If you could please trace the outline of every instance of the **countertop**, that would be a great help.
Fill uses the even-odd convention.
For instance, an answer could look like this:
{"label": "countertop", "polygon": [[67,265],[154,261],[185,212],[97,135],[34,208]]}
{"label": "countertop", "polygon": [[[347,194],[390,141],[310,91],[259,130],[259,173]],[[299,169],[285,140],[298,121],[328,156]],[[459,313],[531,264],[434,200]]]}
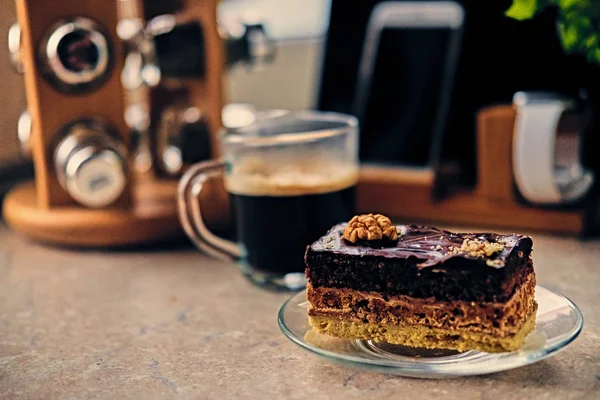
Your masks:
{"label": "countertop", "polygon": [[532,365],[492,375],[446,380],[419,380],[373,373],[332,364],[297,347],[280,333],[276,320],[277,312],[289,294],[268,292],[253,286],[242,277],[234,265],[209,259],[186,244],[170,248],[105,252],[64,250],[35,244],[0,226],[0,399],[172,399],[334,399],[407,398],[416,400],[433,398],[490,399],[600,399],[600,241],[584,241],[534,234],[534,260],[538,283],[571,298],[583,311],[585,322],[583,332],[568,348],[551,358]]}

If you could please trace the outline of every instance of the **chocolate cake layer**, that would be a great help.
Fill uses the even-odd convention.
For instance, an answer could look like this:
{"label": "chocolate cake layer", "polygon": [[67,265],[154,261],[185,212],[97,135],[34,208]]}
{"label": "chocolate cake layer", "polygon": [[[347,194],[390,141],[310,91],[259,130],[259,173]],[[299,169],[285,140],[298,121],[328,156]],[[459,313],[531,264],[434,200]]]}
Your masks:
{"label": "chocolate cake layer", "polygon": [[534,299],[535,283],[535,274],[529,273],[523,286],[519,287],[511,299],[504,303],[479,303],[456,300],[445,302],[441,302],[434,299],[417,299],[401,295],[384,299],[379,293],[333,288],[314,288],[309,284],[307,288],[307,298],[311,305],[308,312],[309,316],[327,316],[350,321],[370,323],[405,325],[420,325],[432,328],[465,329],[471,332],[487,333],[497,337],[506,337],[517,334],[524,322],[535,310],[537,306]]}
{"label": "chocolate cake layer", "polygon": [[[524,283],[524,279],[532,270],[530,259],[532,241],[530,237],[522,235],[501,235],[490,233],[479,233],[459,234],[432,228],[413,225],[398,226],[399,240],[390,247],[356,246],[346,244],[341,234],[347,224],[340,224],[335,226],[324,236],[307,248],[305,256],[307,278],[314,288],[324,287],[343,288],[369,292],[379,292],[385,297],[403,295],[415,298],[433,298],[447,301],[458,300],[472,302],[504,302],[511,298],[518,287]],[[490,244],[497,247],[495,252],[476,251],[463,244],[469,241]]]}

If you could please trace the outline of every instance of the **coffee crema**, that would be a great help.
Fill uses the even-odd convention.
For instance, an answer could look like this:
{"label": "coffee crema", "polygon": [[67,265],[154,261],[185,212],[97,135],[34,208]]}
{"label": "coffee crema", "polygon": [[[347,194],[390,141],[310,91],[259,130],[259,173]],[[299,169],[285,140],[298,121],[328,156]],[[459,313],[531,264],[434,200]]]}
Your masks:
{"label": "coffee crema", "polygon": [[293,196],[326,193],[344,189],[356,185],[358,181],[359,173],[358,168],[337,167],[333,165],[327,168],[304,170],[299,170],[295,168],[282,168],[272,173],[258,172],[246,172],[242,171],[226,176],[224,180],[227,191],[234,194],[242,194],[248,196]]}

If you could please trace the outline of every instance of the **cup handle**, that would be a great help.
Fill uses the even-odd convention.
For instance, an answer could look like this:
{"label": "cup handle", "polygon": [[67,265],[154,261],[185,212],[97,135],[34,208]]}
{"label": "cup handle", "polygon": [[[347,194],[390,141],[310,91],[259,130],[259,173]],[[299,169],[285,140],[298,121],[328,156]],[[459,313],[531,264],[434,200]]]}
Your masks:
{"label": "cup handle", "polygon": [[237,261],[242,257],[242,252],[239,246],[235,243],[217,236],[210,231],[205,224],[202,215],[200,201],[200,195],[205,183],[209,180],[223,175],[224,171],[225,163],[219,160],[211,160],[194,165],[188,169],[181,179],[178,186],[178,212],[180,222],[186,234],[200,250],[216,258],[231,261]]}

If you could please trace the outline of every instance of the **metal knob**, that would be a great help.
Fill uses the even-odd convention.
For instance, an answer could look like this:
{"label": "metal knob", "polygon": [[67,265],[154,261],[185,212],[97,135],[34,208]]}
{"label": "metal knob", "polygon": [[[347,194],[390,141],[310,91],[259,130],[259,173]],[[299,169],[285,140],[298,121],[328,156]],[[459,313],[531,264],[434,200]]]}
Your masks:
{"label": "metal knob", "polygon": [[22,59],[21,46],[21,29],[19,23],[14,23],[10,28],[8,32],[8,47],[10,60],[13,67],[15,71],[22,74],[24,71]]}
{"label": "metal knob", "polygon": [[143,85],[153,87],[159,84],[161,80],[161,72],[159,68],[152,36],[147,30],[144,21],[139,18],[125,18],[120,20],[117,26],[117,35],[125,42],[127,54],[124,67],[121,76],[121,82],[126,89],[134,90]]}
{"label": "metal knob", "polygon": [[210,158],[211,152],[210,131],[200,110],[195,107],[170,106],[162,112],[156,135],[157,151],[157,159],[160,169],[170,175],[179,174],[185,164],[192,164]]}
{"label": "metal knob", "polygon": [[127,178],[126,165],[126,152],[123,145],[111,135],[111,131],[108,126],[97,121],[80,121],[69,126],[55,150],[54,160],[57,177],[62,187],[79,203],[88,207],[97,208],[108,206],[117,200],[121,195],[126,185]]}
{"label": "metal knob", "polygon": [[132,155],[136,171],[143,173],[148,172],[152,166],[152,156],[150,148],[151,144],[149,135],[150,117],[146,104],[135,103],[128,106],[125,112],[125,120],[130,129],[130,140],[133,151]]}
{"label": "metal knob", "polygon": [[108,39],[109,35],[100,24],[87,17],[76,17],[58,22],[51,27],[41,42],[39,53],[40,62],[44,75],[57,89],[67,92],[79,92],[91,90],[102,83],[108,77],[112,61],[111,47]]}
{"label": "metal knob", "polygon": [[[163,77],[181,79],[205,77],[206,69],[206,56],[205,39],[202,26],[199,21],[187,20],[179,15],[159,15],[146,23],[138,18],[122,19],[117,27],[118,36],[127,43],[129,49],[121,79],[124,86],[129,89],[134,89],[142,85],[157,86]],[[237,20],[221,21],[220,32],[226,44],[227,58],[227,66],[243,63],[257,69],[273,61],[275,54],[275,45],[267,34],[263,24],[256,21],[241,22]]]}
{"label": "metal knob", "polygon": [[221,36],[225,39],[227,61],[228,67],[242,62],[252,68],[260,68],[270,63],[274,60],[276,52],[276,48],[273,40],[271,40],[267,33],[263,23],[255,21],[249,21],[245,22],[237,21],[221,21]]}
{"label": "metal knob", "polygon": [[204,78],[206,67],[205,40],[201,24],[197,21],[178,21],[176,17],[171,15],[157,16],[149,22],[147,29],[153,40],[157,62],[163,76],[182,79],[189,78]]}
{"label": "metal knob", "polygon": [[144,84],[148,86],[156,86],[163,77],[180,79],[193,78],[202,78],[205,74],[206,65],[205,42],[202,26],[199,21],[190,21],[174,15],[167,14],[155,17],[146,24],[141,19],[133,18],[121,20],[117,27],[117,34],[128,44],[129,50],[122,76],[124,87],[132,89]]}
{"label": "metal knob", "polygon": [[27,157],[30,157],[32,150],[31,143],[32,122],[31,117],[28,111],[24,111],[21,115],[18,120],[18,125],[17,132],[22,154]]}

